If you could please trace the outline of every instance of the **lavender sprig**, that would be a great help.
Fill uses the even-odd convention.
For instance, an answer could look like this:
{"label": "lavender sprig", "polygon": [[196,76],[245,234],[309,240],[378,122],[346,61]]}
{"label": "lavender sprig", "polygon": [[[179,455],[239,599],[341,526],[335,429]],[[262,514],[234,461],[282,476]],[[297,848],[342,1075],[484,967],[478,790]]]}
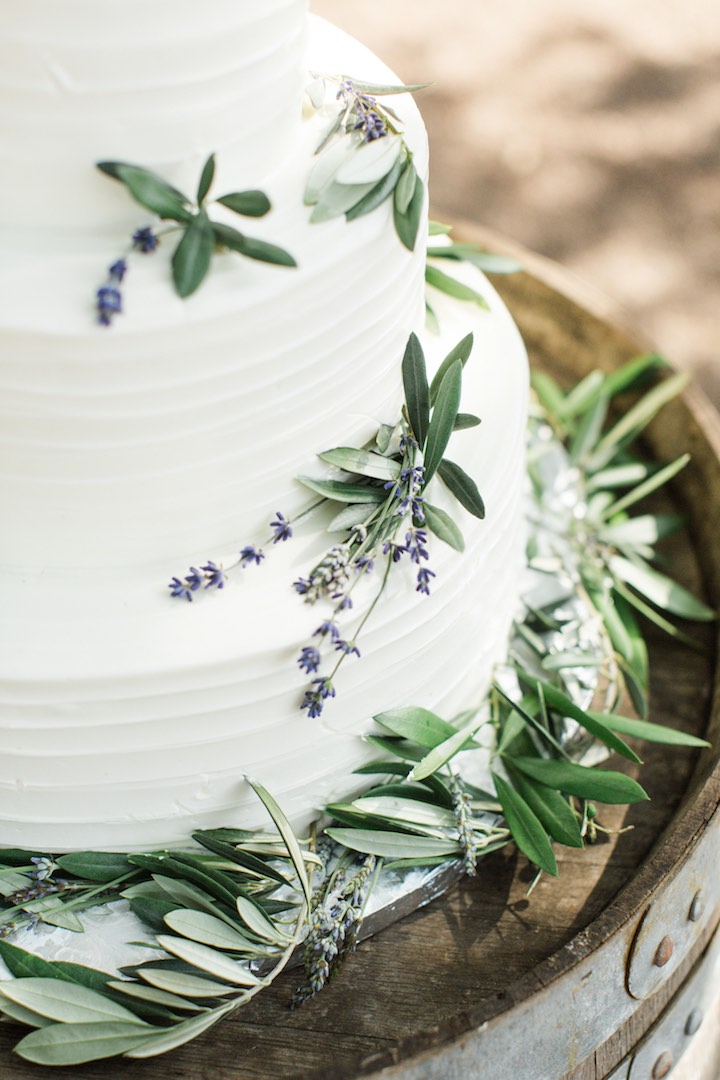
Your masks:
{"label": "lavender sprig", "polygon": [[344,958],[356,948],[365,908],[380,864],[374,855],[364,857],[355,875],[348,877],[348,868],[342,861],[324,884],[314,893],[309,932],[305,941],[304,952],[305,982],[294,992],[290,1008],[296,1008],[312,998],[335,976]]}
{"label": "lavender sprig", "polygon": [[143,254],[151,254],[158,248],[159,238],[149,226],[137,230],[132,234],[130,247],[127,253],[113,262],[108,269],[106,283],[96,290],[96,302],[97,320],[100,325],[107,326],[111,325],[115,317],[123,312],[123,304],[122,293],[120,288],[128,271],[128,254],[135,249]]}

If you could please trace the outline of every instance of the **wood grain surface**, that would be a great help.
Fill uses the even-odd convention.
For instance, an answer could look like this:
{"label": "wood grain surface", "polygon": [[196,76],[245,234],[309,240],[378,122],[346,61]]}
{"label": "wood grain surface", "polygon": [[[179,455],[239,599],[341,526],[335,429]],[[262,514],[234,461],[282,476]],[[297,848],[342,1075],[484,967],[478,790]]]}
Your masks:
{"label": "wood grain surface", "polygon": [[[461,882],[442,899],[400,921],[357,949],[327,991],[295,1012],[287,1008],[298,974],[287,971],[275,986],[200,1039],[166,1057],[143,1063],[106,1063],[49,1072],[29,1065],[10,1054],[17,1029],[0,1031],[0,1075],[3,1080],[34,1080],[51,1075],[60,1080],[253,1080],[288,1078],[330,1080],[372,1075],[429,1054],[439,1060],[454,1041],[490,1021],[500,1023],[524,1002],[558,981],[628,922],[659,882],[673,874],[686,846],[707,827],[718,828],[716,809],[720,787],[717,748],[701,754],[642,745],[642,780],[653,800],[633,807],[604,809],[600,820],[611,832],[585,851],[559,849],[560,879],[543,878],[529,897],[526,892],[534,874],[525,859],[509,848],[484,859],[478,880]],[[649,449],[658,459],[668,460],[689,448],[694,461],[673,489],[672,498],[688,516],[688,531],[665,547],[675,576],[716,604],[720,598],[720,478],[718,421],[712,409],[692,391],[683,402],[672,405],[650,430]],[[638,352],[638,346],[630,337],[571,298],[573,288],[544,263],[523,255],[528,271],[494,280],[521,328],[533,361],[569,384],[595,366],[609,370]],[[652,685],[651,718],[696,733],[718,733],[714,627],[692,630],[705,641],[706,654],[683,648],[649,631]],[[645,1003],[619,1033],[607,1031],[607,1039],[567,1074],[575,1080],[593,1080],[608,1075],[661,1010],[696,957],[694,953],[663,989]],[[612,765],[638,776],[638,768],[621,759]],[[632,832],[612,833],[631,824]]]}

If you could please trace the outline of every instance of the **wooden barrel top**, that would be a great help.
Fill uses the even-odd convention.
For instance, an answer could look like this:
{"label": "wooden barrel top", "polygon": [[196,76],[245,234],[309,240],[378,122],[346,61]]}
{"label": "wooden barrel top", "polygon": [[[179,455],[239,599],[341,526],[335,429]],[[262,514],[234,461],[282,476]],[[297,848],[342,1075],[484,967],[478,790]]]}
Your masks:
{"label": "wooden barrel top", "polygon": [[[652,802],[602,809],[601,822],[611,830],[633,825],[632,831],[605,835],[587,850],[558,849],[559,880],[543,877],[529,898],[526,894],[533,873],[526,860],[509,847],[484,859],[478,879],[462,881],[443,897],[360,945],[328,989],[296,1012],[287,1008],[298,974],[287,971],[272,988],[201,1038],[166,1057],[140,1063],[125,1061],[53,1070],[54,1077],[112,1080],[342,1080],[359,1077],[460,1078],[483,1074],[495,1080],[596,1080],[609,1076],[674,993],[708,943],[720,915],[717,890],[700,922],[690,925],[685,912],[710,861],[720,862],[716,837],[720,838],[716,628],[695,628],[708,652],[696,653],[650,631],[652,719],[714,738],[714,749],[701,753],[643,745],[641,778]],[[688,449],[694,457],[672,491],[688,520],[688,530],[668,547],[675,576],[716,605],[720,604],[720,425],[714,410],[693,387],[658,418],[647,436],[652,453],[666,462]],[[493,279],[522,330],[532,361],[568,385],[594,367],[611,369],[639,352],[638,343],[570,296],[574,289],[550,265],[524,254],[524,272]],[[633,980],[658,975],[656,968],[641,973],[642,949],[653,948],[654,921],[680,942],[669,973],[652,993],[632,995]],[[14,1034],[0,1029],[0,1074],[4,1080],[32,1080],[49,1074],[10,1055]],[[621,759],[612,765],[638,776],[640,770]],[[665,895],[672,880],[679,896]]]}

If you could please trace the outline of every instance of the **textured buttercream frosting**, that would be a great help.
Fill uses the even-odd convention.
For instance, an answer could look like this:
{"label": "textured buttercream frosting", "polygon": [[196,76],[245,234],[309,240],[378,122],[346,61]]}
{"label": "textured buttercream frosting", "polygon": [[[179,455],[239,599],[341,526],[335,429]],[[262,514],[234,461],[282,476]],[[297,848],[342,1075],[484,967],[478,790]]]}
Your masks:
{"label": "textured buttercream frosting", "polygon": [[[347,661],[336,680],[338,697],[314,721],[299,709],[306,680],[295,664],[298,652],[325,613],[303,604],[290,586],[332,541],[310,517],[288,544],[275,545],[264,565],[237,572],[222,592],[203,595],[194,605],[170,599],[165,582],[191,564],[230,557],[243,544],[262,541],[277,509],[291,516],[309,500],[295,475],[321,471],[314,454],[333,445],[361,445],[379,424],[396,421],[401,398],[400,361],[408,334],[422,327],[424,251],[411,254],[397,241],[388,204],[359,221],[310,224],[301,196],[322,122],[300,118],[299,71],[307,67],[385,82],[393,77],[371,54],[326,24],[313,19],[307,60],[295,47],[266,66],[289,112],[278,166],[273,122],[257,167],[275,209],[247,231],[285,246],[299,262],[293,271],[222,255],[198,294],[183,302],[170,291],[167,251],[134,262],[127,284],[126,314],[110,329],[93,325],[92,295],[126,230],[148,222],[117,184],[99,175],[83,227],[68,228],[81,204],[49,231],[0,226],[0,394],[2,453],[0,492],[9,526],[0,533],[0,747],[0,843],[43,848],[134,848],[181,842],[198,826],[259,824],[263,817],[243,777],[249,773],[264,782],[298,827],[305,827],[329,798],[348,794],[352,771],[369,753],[360,737],[380,710],[416,702],[448,716],[477,703],[504,648],[515,601],[522,542],[521,496],[527,384],[526,357],[516,329],[488,284],[472,279],[491,301],[490,313],[434,297],[443,333],[424,338],[433,365],[471,328],[477,344],[466,371],[463,408],[483,417],[481,428],[455,435],[452,454],[477,480],[488,507],[484,523],[458,511],[468,547],[463,556],[433,542],[434,595],[418,596],[412,575],[400,566],[362,637],[362,658]],[[163,161],[186,165],[181,144],[147,158],[147,125],[135,144],[85,144],[68,155],[73,170],[90,171],[98,157],[122,157],[160,170]],[[230,33],[253,11],[281,20],[284,41],[303,38],[304,3],[213,3]],[[395,99],[421,176],[428,171],[424,130],[411,98]],[[0,27],[0,57],[10,41],[32,40],[30,21],[13,14],[9,35]],[[0,86],[25,86],[35,68],[20,56]],[[67,4],[63,33],[41,32],[72,57],[78,42],[68,39]],[[204,153],[224,148],[200,125],[206,136],[192,165],[199,171]],[[74,70],[99,79],[87,51]],[[149,27],[166,5],[143,0]],[[53,18],[54,5],[28,0],[27,7]],[[229,169],[228,187],[242,187],[246,177]],[[259,47],[256,41],[238,67],[252,66]],[[121,213],[101,213],[106,191]],[[196,86],[196,107],[211,106]],[[182,33],[193,34],[189,8]]]}

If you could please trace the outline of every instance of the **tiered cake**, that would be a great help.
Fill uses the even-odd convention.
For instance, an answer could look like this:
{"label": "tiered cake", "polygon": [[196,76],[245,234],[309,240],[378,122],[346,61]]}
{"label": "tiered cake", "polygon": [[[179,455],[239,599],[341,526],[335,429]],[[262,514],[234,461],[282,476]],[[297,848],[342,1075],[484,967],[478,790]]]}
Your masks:
{"label": "tiered cake", "polygon": [[[409,252],[394,233],[390,203],[355,221],[310,222],[302,194],[326,120],[302,115],[308,71],[346,74],[374,82],[398,82],[372,54],[330,26],[307,17],[306,0],[211,0],[200,6],[174,0],[0,0],[0,497],[4,524],[0,534],[0,844],[55,850],[79,848],[134,849],[183,842],[196,827],[257,825],[263,817],[243,775],[260,778],[298,828],[304,828],[328,799],[349,793],[352,772],[370,753],[361,736],[383,708],[420,703],[447,717],[478,703],[504,647],[515,606],[522,541],[521,498],[527,374],[524,350],[509,317],[484,281],[490,312],[437,298],[441,336],[422,334],[428,356],[436,365],[462,335],[474,331],[475,349],[466,369],[463,408],[481,415],[482,426],[458,435],[454,456],[477,480],[488,510],[483,523],[460,511],[467,550],[461,555],[434,540],[432,596],[419,596],[410,570],[397,573],[367,625],[362,650],[337,676],[337,698],[313,720],[299,708],[307,680],[295,659],[319,620],[290,586],[332,542],[312,517],[267,559],[191,605],[170,597],[166,582],[189,566],[230,557],[244,544],[262,542],[277,510],[292,518],[309,500],[298,473],[323,474],[315,455],[330,446],[362,446],[379,424],[396,422],[401,402],[401,358],[410,333],[424,324],[424,244]],[[96,324],[94,291],[135,228],[154,222],[94,165],[108,159],[137,163],[192,191],[208,154],[217,157],[217,190],[264,189],[274,209],[254,230],[293,253],[299,267],[292,270],[220,253],[200,292],[183,301],[170,288],[168,250],[132,263],[123,312],[109,328]],[[393,98],[420,176],[428,175],[424,129],[411,97]]]}

